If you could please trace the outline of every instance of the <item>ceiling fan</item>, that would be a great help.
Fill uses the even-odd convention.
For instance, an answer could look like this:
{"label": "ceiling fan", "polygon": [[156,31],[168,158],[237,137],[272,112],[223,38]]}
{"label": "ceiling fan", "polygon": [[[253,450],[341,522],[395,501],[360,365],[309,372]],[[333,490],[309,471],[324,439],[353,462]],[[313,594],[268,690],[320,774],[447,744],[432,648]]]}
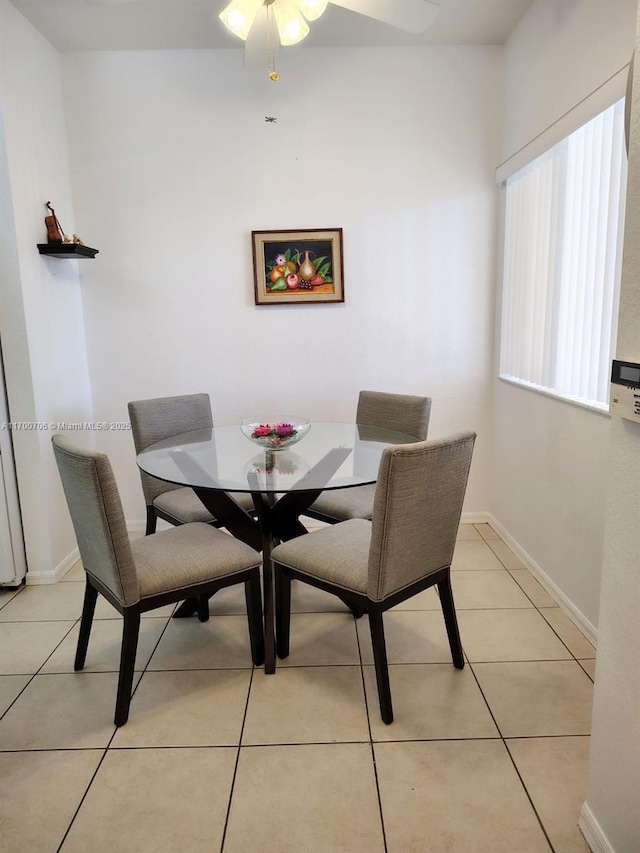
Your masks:
{"label": "ceiling fan", "polygon": [[[234,34],[245,42],[244,55],[245,68],[263,64],[265,47],[268,55],[269,76],[271,80],[279,79],[275,66],[275,53],[278,45],[289,46],[301,42],[310,32],[309,22],[314,22],[323,14],[329,4],[335,5],[413,34],[419,34],[428,28],[437,18],[441,0],[231,0],[219,15],[220,20]],[[128,3],[137,0],[86,0],[89,4],[105,6]]]}
{"label": "ceiling fan", "polygon": [[423,32],[437,17],[439,9],[439,0],[231,0],[218,16],[229,30],[245,42],[244,61],[245,67],[254,65],[266,42],[267,47],[269,78],[274,82],[280,77],[275,69],[276,31],[282,46],[294,45],[302,41],[311,32],[308,23],[317,20],[325,11],[329,3],[358,13],[414,34]]}
{"label": "ceiling fan", "polygon": [[308,23],[317,20],[326,10],[328,3],[350,10],[414,34],[423,32],[437,17],[439,7],[437,0],[376,0],[232,0],[219,15],[221,21],[236,35],[246,41],[259,13],[263,7],[274,16],[280,41],[283,46],[295,44],[303,40],[311,32]]}
{"label": "ceiling fan", "polygon": [[[223,23],[234,33],[246,42],[250,31],[262,11],[272,12],[276,22],[281,45],[296,44],[307,36],[310,30],[307,22],[316,20],[323,14],[329,3],[352,11],[413,34],[419,34],[429,27],[438,15],[440,0],[232,0],[219,15]],[[92,5],[108,6],[132,2],[136,0],[86,0]]]}

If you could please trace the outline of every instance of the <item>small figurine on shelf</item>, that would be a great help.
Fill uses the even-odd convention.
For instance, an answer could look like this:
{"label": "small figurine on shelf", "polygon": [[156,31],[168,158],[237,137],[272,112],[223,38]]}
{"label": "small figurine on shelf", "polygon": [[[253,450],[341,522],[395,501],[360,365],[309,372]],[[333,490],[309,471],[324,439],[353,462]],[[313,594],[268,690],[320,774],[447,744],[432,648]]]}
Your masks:
{"label": "small figurine on shelf", "polygon": [[73,244],[84,246],[85,245],[81,238],[76,234],[73,234]]}

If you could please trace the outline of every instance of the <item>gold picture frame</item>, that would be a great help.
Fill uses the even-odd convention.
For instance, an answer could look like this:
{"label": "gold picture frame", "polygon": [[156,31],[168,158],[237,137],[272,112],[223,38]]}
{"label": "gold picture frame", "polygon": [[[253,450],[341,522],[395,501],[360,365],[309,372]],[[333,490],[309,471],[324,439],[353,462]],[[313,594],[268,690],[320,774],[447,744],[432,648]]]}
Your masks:
{"label": "gold picture frame", "polygon": [[328,229],[292,229],[265,231],[252,231],[255,305],[302,304],[314,304],[344,302],[342,228]]}

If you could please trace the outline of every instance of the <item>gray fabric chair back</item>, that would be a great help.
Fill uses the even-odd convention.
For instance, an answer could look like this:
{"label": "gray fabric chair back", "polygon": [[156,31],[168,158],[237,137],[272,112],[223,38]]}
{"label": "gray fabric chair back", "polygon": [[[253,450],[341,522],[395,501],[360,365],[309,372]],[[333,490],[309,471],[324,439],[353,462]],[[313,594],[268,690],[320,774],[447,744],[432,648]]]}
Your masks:
{"label": "gray fabric chair back", "polygon": [[138,602],[140,597],[136,571],[119,494],[109,459],[104,453],[87,451],[76,446],[60,433],[52,437],[55,456],[85,571],[96,578],[126,607]]}
{"label": "gray fabric chair back", "polygon": [[356,417],[357,424],[376,426],[405,433],[424,441],[427,437],[431,405],[431,398],[409,395],[396,394],[362,390],[359,395]]}
{"label": "gray fabric chair back", "polygon": [[375,495],[372,523],[372,534],[369,558],[368,595],[372,600],[379,601],[438,570],[451,565],[476,434],[466,430],[447,439],[392,446],[385,449],[381,461]]}
{"label": "gray fabric chair back", "polygon": [[[138,454],[150,445],[162,440],[188,431],[211,428],[213,424],[213,420],[209,395],[205,393],[149,399],[128,402],[128,408],[136,453]],[[167,483],[140,471],[141,480],[146,504],[150,506],[158,495],[181,486]]]}

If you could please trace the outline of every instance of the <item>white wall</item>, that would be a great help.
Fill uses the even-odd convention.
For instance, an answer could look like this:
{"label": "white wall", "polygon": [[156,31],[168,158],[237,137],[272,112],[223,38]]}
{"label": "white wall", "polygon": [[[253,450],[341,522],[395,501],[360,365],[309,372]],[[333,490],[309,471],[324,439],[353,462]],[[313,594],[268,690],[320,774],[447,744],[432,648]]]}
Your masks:
{"label": "white wall", "polygon": [[[46,242],[45,202],[51,199],[66,231],[74,232],[59,55],[7,0],[0,0],[0,98],[2,145],[1,169],[2,256],[0,262],[0,290],[1,296],[0,329],[11,419],[15,421],[48,422],[62,420],[82,421],[91,419],[91,410],[80,283],[76,262],[46,259],[38,254],[35,243]],[[50,445],[51,431],[14,432],[13,437],[30,581],[49,577],[56,567],[62,572],[75,543]]]}
{"label": "white wall", "polygon": [[[610,417],[518,388],[496,379],[494,383],[494,448],[490,512],[520,546],[551,587],[587,631],[594,634],[598,619],[598,606],[603,543]],[[555,0],[535,0],[505,46],[505,94],[502,160],[510,157],[629,61],[634,45],[636,0]]]}
{"label": "white wall", "polygon": [[[324,420],[353,418],[359,388],[432,395],[432,436],[471,426],[479,433],[466,511],[485,511],[489,441],[488,377],[493,341],[494,234],[497,196],[493,174],[499,152],[501,48],[312,49],[280,51],[280,79],[269,102],[264,81],[244,75],[240,50],[66,54],[62,59],[75,208],[87,242],[101,250],[95,263],[82,269],[89,365],[97,419],[125,419],[127,400],[171,393],[210,391],[217,423],[231,423],[269,407]],[[275,307],[254,306],[250,233],[252,229],[343,227],[346,304]],[[111,454],[129,519],[143,518],[142,500],[130,435],[100,434],[100,445]],[[264,123],[265,114],[277,115],[278,123]]]}
{"label": "white wall", "polygon": [[634,47],[636,0],[535,0],[508,39],[505,48],[505,109],[502,147],[503,159],[507,158],[567,112],[628,62]]}
{"label": "white wall", "polygon": [[[600,623],[594,701],[588,793],[580,824],[590,841],[599,842],[600,849],[624,853],[636,853],[640,848],[640,665],[640,527],[638,523],[640,504],[640,425],[613,416],[611,427],[611,451],[608,483]],[[637,236],[640,231],[640,63],[635,62],[631,142],[630,146],[626,228],[618,337],[617,359],[640,362],[640,246]],[[640,48],[637,38],[636,57]]]}

